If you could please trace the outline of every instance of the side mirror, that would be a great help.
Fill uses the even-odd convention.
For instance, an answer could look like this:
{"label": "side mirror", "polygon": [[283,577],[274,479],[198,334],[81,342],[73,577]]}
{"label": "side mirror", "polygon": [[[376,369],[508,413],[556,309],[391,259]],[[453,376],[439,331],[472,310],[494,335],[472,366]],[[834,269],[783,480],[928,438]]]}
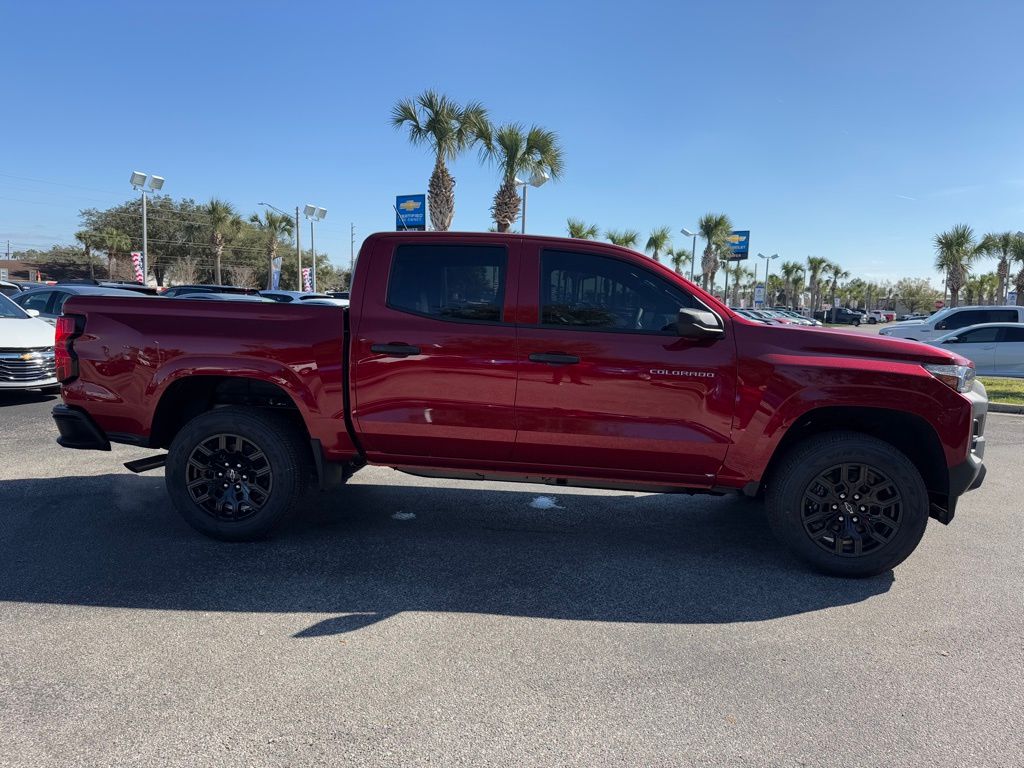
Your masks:
{"label": "side mirror", "polygon": [[709,310],[685,309],[681,308],[678,313],[677,322],[677,334],[683,338],[698,340],[720,338],[725,334],[720,318]]}
{"label": "side mirror", "polygon": [[955,336],[948,338],[942,343],[945,344],[958,343],[959,341],[959,337]]}
{"label": "side mirror", "polygon": [[945,321],[941,321],[935,326],[936,330],[945,330],[947,327],[947,322]]}
{"label": "side mirror", "polygon": [[24,310],[29,316],[34,318],[39,317],[40,313],[38,310],[34,309],[26,309]]}

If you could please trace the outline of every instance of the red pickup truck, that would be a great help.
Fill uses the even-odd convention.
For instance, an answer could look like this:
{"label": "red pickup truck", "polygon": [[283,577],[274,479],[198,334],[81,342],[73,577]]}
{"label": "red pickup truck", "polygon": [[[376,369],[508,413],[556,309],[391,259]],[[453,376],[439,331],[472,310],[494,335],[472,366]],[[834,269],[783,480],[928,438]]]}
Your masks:
{"label": "red pickup truck", "polygon": [[873,575],[898,565],[917,546],[929,517],[950,523],[960,494],[982,483],[986,398],[970,362],[948,351],[912,342],[820,329],[768,325],[741,317],[690,282],[639,253],[592,241],[486,233],[387,233],[370,236],[361,248],[349,308],[148,298],[71,298],[57,327],[56,355],[64,402],[53,411],[64,447],[108,450],[112,441],[168,451],[127,465],[136,472],[165,465],[166,486],[175,506],[192,526],[213,537],[237,541],[264,536],[289,518],[308,484],[339,484],[368,463],[430,477],[508,480],[671,493],[737,493],[764,497],[771,526],[781,541],[818,569],[846,576]]}

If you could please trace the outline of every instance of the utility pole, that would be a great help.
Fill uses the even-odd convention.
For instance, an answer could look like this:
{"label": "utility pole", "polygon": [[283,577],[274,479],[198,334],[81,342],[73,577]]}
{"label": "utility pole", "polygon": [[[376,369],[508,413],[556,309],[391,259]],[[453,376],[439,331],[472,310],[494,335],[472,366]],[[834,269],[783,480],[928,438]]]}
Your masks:
{"label": "utility pole", "polygon": [[295,212],[295,235],[297,256],[298,274],[298,284],[297,288],[300,292],[303,291],[302,271],[301,262],[302,264],[300,229],[299,207],[296,205]]}
{"label": "utility pole", "polygon": [[354,272],[354,246],[355,234],[354,223],[350,223],[350,266],[349,291],[351,291]]}

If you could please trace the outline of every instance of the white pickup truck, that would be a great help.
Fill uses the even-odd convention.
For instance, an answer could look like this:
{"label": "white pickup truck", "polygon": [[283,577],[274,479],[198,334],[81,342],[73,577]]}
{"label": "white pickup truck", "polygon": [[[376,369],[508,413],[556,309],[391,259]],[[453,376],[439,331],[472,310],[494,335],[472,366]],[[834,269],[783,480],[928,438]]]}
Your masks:
{"label": "white pickup truck", "polygon": [[1024,322],[1024,307],[1012,306],[968,306],[964,307],[947,308],[936,313],[925,319],[899,322],[881,329],[879,335],[919,341],[930,341],[952,331],[971,326],[986,323]]}

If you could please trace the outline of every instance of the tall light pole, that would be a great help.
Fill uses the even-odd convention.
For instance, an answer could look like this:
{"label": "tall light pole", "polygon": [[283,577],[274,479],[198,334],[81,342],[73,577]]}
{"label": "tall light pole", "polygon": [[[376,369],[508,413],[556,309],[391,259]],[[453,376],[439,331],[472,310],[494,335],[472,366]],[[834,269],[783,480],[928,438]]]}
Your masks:
{"label": "tall light pole", "polygon": [[521,234],[525,234],[526,220],[527,196],[527,186],[531,186],[537,188],[541,186],[551,178],[544,170],[538,170],[533,172],[530,178],[526,181],[520,180],[517,176],[514,180],[515,185],[523,187],[522,200]]}
{"label": "tall light pole", "polygon": [[691,264],[690,281],[694,282],[695,254],[695,249],[697,232],[692,232],[685,227],[681,229],[681,233],[687,236],[691,236],[693,239],[692,243]]}
{"label": "tall light pole", "polygon": [[[302,292],[301,263],[301,250],[300,229],[299,206],[295,207],[294,224],[295,242],[297,257],[298,275],[297,279],[298,283],[298,290]],[[259,205],[268,207],[291,219],[291,215],[271,204],[264,202],[260,202]]]}
{"label": "tall light pole", "polygon": [[325,208],[315,206],[307,203],[304,208],[304,214],[310,223],[310,238],[312,261],[312,274],[311,287],[314,293],[317,289],[316,254],[315,252],[314,225],[314,221],[320,221],[326,216],[327,212]]}
{"label": "tall light pole", "polygon": [[130,182],[136,191],[141,191],[142,201],[142,263],[143,283],[148,270],[148,231],[147,224],[147,192],[156,192],[162,189],[165,181],[164,177],[154,175],[149,177],[149,191],[145,188],[147,174],[133,170],[130,178]]}
{"label": "tall light pole", "polygon": [[[779,254],[775,254],[768,256],[758,252],[758,258],[764,259],[766,264],[765,277],[765,299],[767,299],[768,285],[768,280],[770,272],[770,267],[771,261],[778,258]],[[756,283],[755,285],[755,292],[756,290]],[[766,305],[767,301],[765,301]]]}
{"label": "tall light pole", "polygon": [[354,275],[354,247],[355,233],[354,222],[350,222],[350,272],[348,285],[348,289],[351,293],[352,284]]}

